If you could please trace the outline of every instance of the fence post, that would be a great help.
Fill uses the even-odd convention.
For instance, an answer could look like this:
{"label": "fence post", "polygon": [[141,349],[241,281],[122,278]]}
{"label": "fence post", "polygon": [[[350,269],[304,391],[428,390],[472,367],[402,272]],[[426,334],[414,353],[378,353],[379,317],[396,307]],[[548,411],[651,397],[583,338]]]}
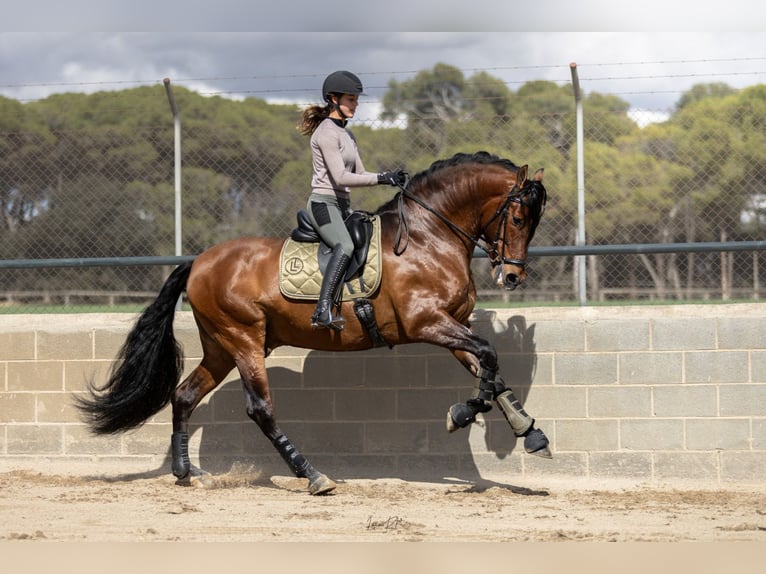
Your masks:
{"label": "fence post", "polygon": [[[181,124],[179,111],[175,101],[174,95],[172,90],[170,78],[163,79],[168,99],[174,119],[174,173],[175,177],[174,185],[175,205],[174,209],[175,221],[175,256],[179,258],[182,254],[182,219],[181,196]],[[182,305],[182,299],[180,296],[177,305],[177,309],[180,310]]]}
{"label": "fence post", "polygon": [[[583,143],[584,137],[582,103],[582,97],[576,63],[572,62],[570,65],[576,108],[577,171],[578,222],[576,246],[585,246],[585,213],[584,190],[584,154]],[[579,304],[582,306],[586,305],[587,299],[586,274],[586,259],[584,255],[576,256]]]}

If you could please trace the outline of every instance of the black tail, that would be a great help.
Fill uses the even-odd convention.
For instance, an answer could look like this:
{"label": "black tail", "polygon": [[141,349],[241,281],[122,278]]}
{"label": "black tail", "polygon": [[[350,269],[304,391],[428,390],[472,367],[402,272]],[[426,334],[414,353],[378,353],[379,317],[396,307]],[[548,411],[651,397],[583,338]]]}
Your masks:
{"label": "black tail", "polygon": [[188,262],[176,267],[163,286],[156,300],[143,311],[128,336],[112,368],[108,381],[100,388],[89,382],[87,396],[74,398],[75,403],[94,434],[113,434],[138,427],[168,404],[179,381],[183,366],[183,352],[174,335],[172,326],[177,302],[186,287],[192,264]]}

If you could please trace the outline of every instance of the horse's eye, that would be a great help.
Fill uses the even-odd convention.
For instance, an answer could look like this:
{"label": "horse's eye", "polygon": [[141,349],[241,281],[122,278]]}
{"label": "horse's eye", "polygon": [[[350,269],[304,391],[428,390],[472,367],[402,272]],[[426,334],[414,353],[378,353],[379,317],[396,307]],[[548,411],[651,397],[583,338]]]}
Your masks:
{"label": "horse's eye", "polygon": [[512,217],[512,222],[514,226],[519,227],[521,226],[523,221],[521,218],[517,217],[513,216],[515,217]]}

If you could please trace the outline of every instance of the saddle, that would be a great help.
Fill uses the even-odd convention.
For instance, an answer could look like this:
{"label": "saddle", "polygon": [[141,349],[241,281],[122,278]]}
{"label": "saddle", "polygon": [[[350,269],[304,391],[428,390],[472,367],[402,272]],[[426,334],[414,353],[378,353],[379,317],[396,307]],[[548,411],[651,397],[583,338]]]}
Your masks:
{"label": "saddle", "polygon": [[[355,211],[345,220],[346,226],[354,245],[354,252],[345,276],[345,282],[354,276],[365,266],[373,233],[373,220],[367,212]],[[318,256],[319,271],[324,275],[329,260],[332,253],[333,247],[325,243],[313,226],[308,213],[304,208],[297,212],[297,227],[291,231],[291,239],[297,242],[310,243],[319,243]]]}
{"label": "saddle", "polygon": [[[354,251],[345,277],[340,299],[354,301],[354,312],[370,338],[374,347],[389,346],[378,329],[373,306],[368,298],[380,287],[382,268],[382,256],[380,240],[380,218],[369,213],[356,211],[345,222],[354,244]],[[312,224],[308,214],[304,209],[297,212],[297,226],[285,241],[280,256],[279,283],[281,293],[288,298],[316,300],[321,288],[322,277],[327,267],[333,248],[324,243]]]}
{"label": "saddle", "polygon": [[[320,291],[322,280],[332,253],[332,247],[324,243],[312,225],[308,213],[304,210],[299,210],[297,216],[297,225],[283,245],[280,257],[279,281],[281,293],[290,298],[316,300]],[[345,221],[355,248],[345,275],[342,296],[343,300],[355,299],[371,295],[379,287],[382,262],[380,243],[380,218],[362,211],[354,213]]]}

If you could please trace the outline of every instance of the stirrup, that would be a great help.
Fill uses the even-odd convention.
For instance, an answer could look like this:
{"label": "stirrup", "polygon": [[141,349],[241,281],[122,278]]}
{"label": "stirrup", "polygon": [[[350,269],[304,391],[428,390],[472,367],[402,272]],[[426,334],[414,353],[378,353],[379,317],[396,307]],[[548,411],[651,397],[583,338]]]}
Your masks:
{"label": "stirrup", "polygon": [[[332,304],[329,304],[327,308],[315,313],[312,317],[312,327],[320,327],[333,329],[339,331],[343,330],[345,323],[345,319],[340,315],[335,316],[332,312]],[[326,316],[330,317],[326,320],[322,320]]]}

